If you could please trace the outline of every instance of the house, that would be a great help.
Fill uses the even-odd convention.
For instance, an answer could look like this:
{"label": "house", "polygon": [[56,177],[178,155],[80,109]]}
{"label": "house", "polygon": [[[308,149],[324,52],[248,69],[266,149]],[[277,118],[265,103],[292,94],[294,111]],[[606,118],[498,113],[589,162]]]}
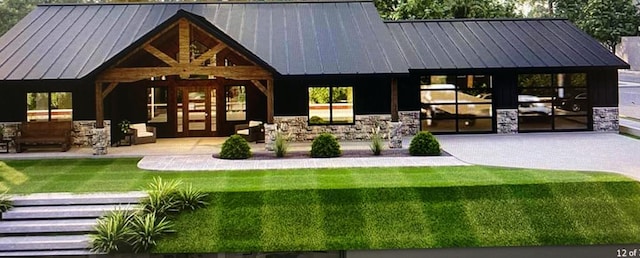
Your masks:
{"label": "house", "polygon": [[[115,125],[121,121],[144,122],[157,127],[158,137],[227,136],[233,134],[235,125],[259,121],[291,133],[295,140],[309,140],[322,131],[330,131],[342,139],[366,139],[374,128],[411,135],[422,129],[438,133],[512,133],[538,131],[618,131],[617,70],[630,67],[568,21],[560,19],[499,19],[382,21],[372,1],[324,1],[319,2],[227,2],[203,3],[64,4],[40,5],[0,39],[0,122],[10,126],[22,121],[73,120],[76,127],[76,142],[87,143],[88,128],[96,127],[101,134],[115,133]],[[267,134],[276,128],[267,125]]]}

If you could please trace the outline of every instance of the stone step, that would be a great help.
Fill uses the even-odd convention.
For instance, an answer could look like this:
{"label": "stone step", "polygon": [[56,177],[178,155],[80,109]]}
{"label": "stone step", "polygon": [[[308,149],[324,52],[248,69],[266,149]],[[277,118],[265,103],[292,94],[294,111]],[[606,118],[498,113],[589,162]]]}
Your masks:
{"label": "stone step", "polygon": [[93,232],[97,219],[61,219],[59,220],[34,220],[12,221],[0,221],[0,234],[23,234],[46,233],[58,233],[81,232]]}
{"label": "stone step", "polygon": [[63,256],[83,256],[96,255],[87,249],[79,249],[77,250],[64,250],[42,251],[26,251],[6,252],[0,251],[0,257],[40,257]]}
{"label": "stone step", "polygon": [[37,206],[15,207],[2,214],[2,220],[19,220],[42,219],[73,218],[96,218],[109,213],[110,211],[117,210],[134,210],[138,208],[134,205],[127,204],[123,205],[118,205],[111,204],[107,205],[84,205],[62,206]]}
{"label": "stone step", "polygon": [[88,249],[91,247],[89,235],[63,235],[61,236],[30,236],[0,237],[0,250],[5,251],[32,251],[71,250]]}
{"label": "stone step", "polygon": [[18,207],[23,206],[42,206],[65,205],[78,205],[101,204],[116,204],[139,203],[141,198],[148,196],[145,192],[128,192],[126,193],[96,193],[84,194],[62,193],[46,193],[23,195],[15,195],[11,197],[14,206]]}

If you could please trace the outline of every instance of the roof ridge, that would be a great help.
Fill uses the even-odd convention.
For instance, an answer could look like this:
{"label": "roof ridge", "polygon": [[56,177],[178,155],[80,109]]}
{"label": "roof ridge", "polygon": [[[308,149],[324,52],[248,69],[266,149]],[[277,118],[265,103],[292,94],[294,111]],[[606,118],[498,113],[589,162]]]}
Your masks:
{"label": "roof ridge", "polygon": [[230,1],[210,1],[188,2],[134,2],[132,3],[128,2],[106,3],[56,3],[38,4],[38,6],[94,6],[117,5],[184,5],[207,4],[310,4],[333,3],[348,3],[369,2],[373,3],[373,0],[304,0],[296,0],[292,1],[282,0],[266,1],[250,0]]}
{"label": "roof ridge", "polygon": [[424,19],[392,20],[384,20],[383,23],[414,23],[437,22],[457,22],[478,21],[497,21],[495,22],[504,21],[536,21],[555,20],[562,21],[569,20],[566,18],[548,18],[543,18],[461,18],[439,19]]}

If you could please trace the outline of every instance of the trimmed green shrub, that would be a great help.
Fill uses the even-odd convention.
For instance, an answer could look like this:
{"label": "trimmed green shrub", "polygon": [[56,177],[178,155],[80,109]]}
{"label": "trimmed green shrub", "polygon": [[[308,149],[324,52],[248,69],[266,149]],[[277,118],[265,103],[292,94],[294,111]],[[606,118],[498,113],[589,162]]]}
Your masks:
{"label": "trimmed green shrub", "polygon": [[147,251],[156,245],[156,241],[165,233],[170,232],[173,224],[165,218],[157,219],[156,215],[152,213],[143,215],[135,216],[130,222],[130,229],[128,243],[133,247],[133,251],[137,253]]}
{"label": "trimmed green shrub", "polygon": [[222,148],[220,154],[220,158],[225,159],[249,159],[252,155],[251,150],[247,142],[244,138],[239,135],[232,135],[223,143]]}
{"label": "trimmed green shrub", "polygon": [[13,207],[13,203],[7,194],[7,191],[4,191],[6,192],[0,194],[0,213],[4,212],[12,208]]}
{"label": "trimmed green shrub", "polygon": [[183,188],[178,191],[175,200],[175,205],[177,209],[182,211],[187,209],[194,210],[201,207],[208,205],[206,201],[208,194],[198,190],[193,189],[193,186],[190,184],[187,188]]}
{"label": "trimmed green shrub", "polygon": [[99,253],[109,253],[119,251],[124,247],[129,246],[127,242],[130,236],[131,230],[129,227],[129,223],[133,220],[134,214],[131,212],[120,210],[116,210],[101,218],[97,223],[95,229],[97,233],[90,235],[92,246],[91,251]]}
{"label": "trimmed green shrub", "polygon": [[275,138],[274,146],[274,150],[276,157],[283,157],[287,154],[289,146],[288,141],[288,137],[284,136],[282,132],[277,132]]}
{"label": "trimmed green shrub", "polygon": [[440,146],[438,141],[431,133],[426,131],[422,131],[415,135],[411,142],[409,147],[409,151],[410,155],[415,156],[436,156],[441,154]]}
{"label": "trimmed green shrub", "polygon": [[341,154],[340,146],[336,138],[332,135],[328,133],[322,133],[312,141],[312,148],[310,153],[311,157],[316,158],[320,158],[339,157]]}

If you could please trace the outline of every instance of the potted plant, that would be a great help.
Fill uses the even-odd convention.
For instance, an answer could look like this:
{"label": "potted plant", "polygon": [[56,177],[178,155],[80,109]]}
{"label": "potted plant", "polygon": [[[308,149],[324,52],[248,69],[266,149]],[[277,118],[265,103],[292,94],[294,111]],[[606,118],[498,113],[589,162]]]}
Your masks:
{"label": "potted plant", "polygon": [[129,133],[130,127],[130,121],[126,120],[123,120],[118,124],[119,128],[123,135]]}

